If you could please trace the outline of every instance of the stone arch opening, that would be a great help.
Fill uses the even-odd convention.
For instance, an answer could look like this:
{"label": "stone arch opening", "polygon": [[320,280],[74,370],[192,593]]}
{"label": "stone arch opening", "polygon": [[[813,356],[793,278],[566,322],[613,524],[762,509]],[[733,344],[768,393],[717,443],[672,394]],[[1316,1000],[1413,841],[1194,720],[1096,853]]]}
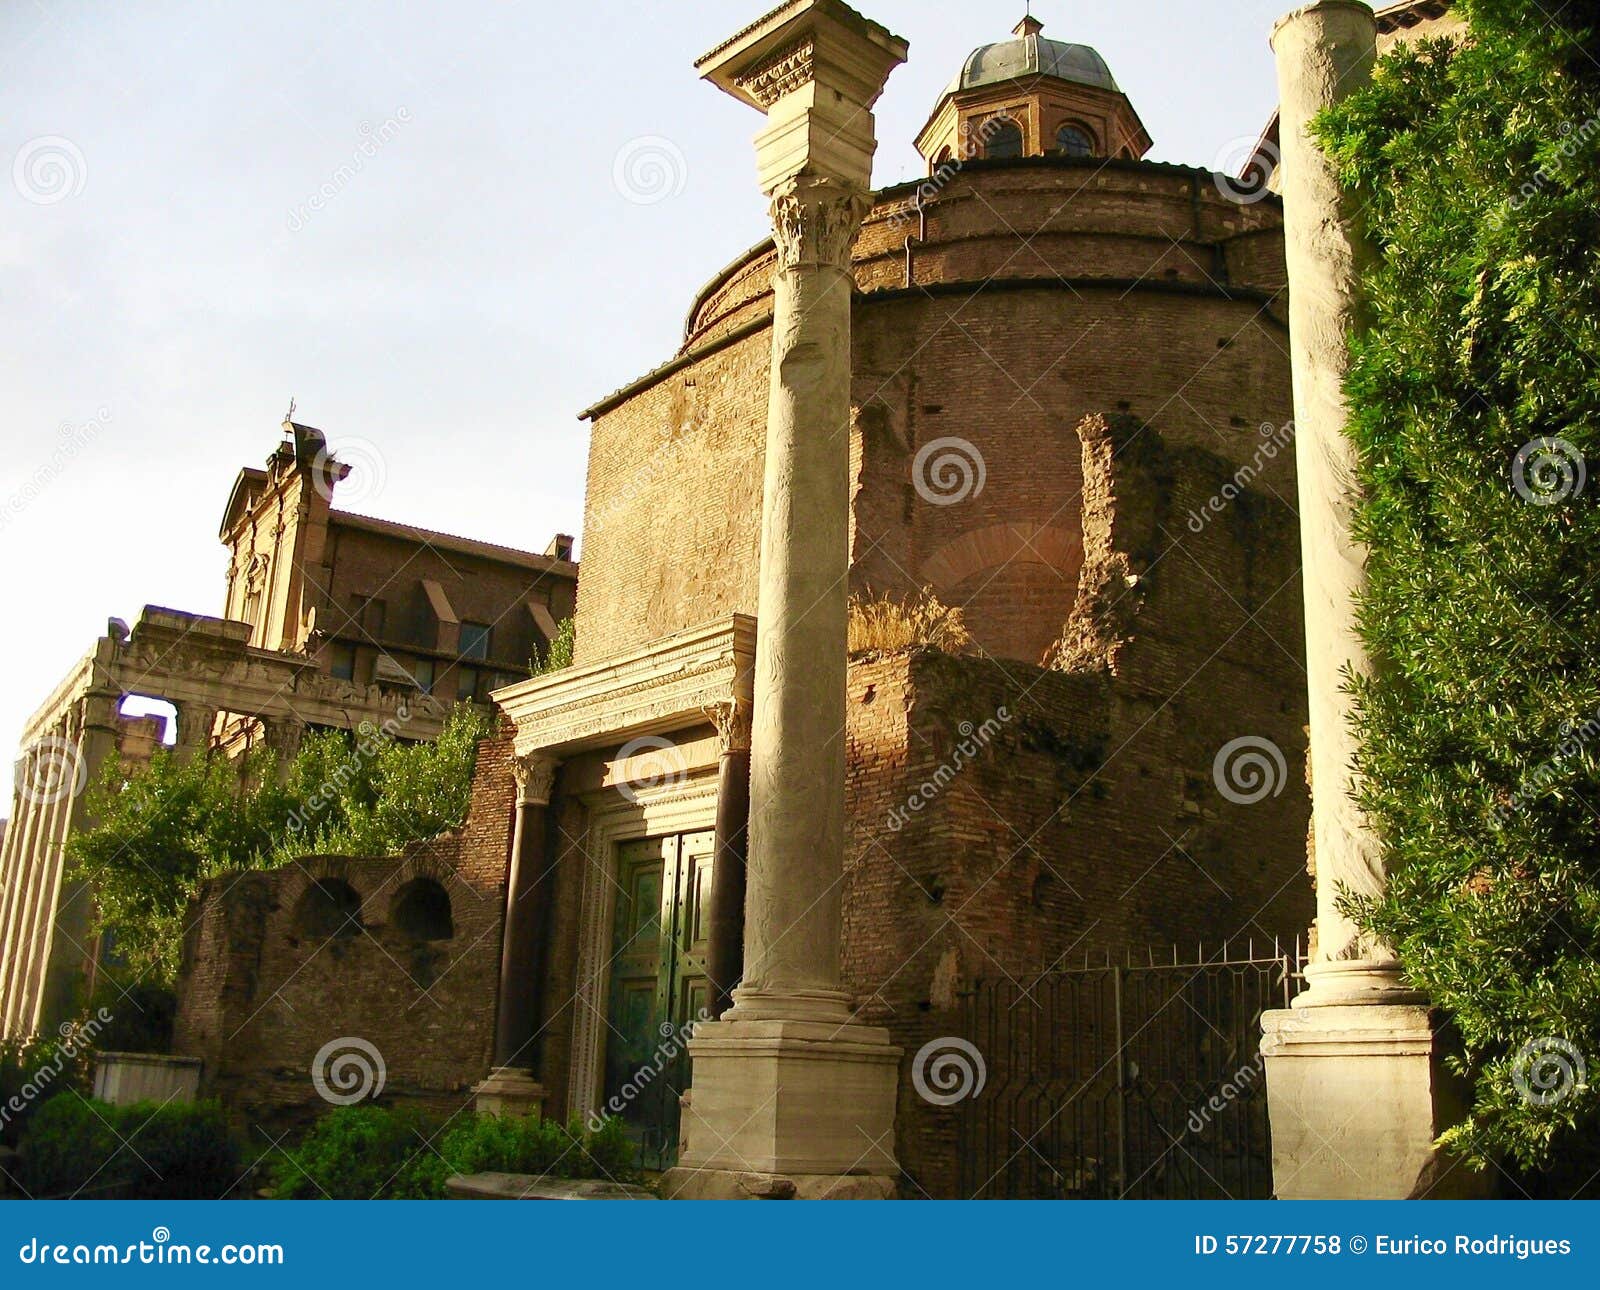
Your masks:
{"label": "stone arch opening", "polygon": [[362,929],[360,914],[363,899],[351,884],[340,878],[327,877],[313,881],[302,894],[296,904],[293,919],[296,932],[304,936],[322,938],[344,938],[356,936]]}
{"label": "stone arch opening", "polygon": [[982,132],[985,142],[984,156],[988,159],[1003,159],[1020,158],[1024,151],[1024,142],[1021,128],[1013,119],[999,118],[985,123]]}
{"label": "stone arch opening", "polygon": [[431,878],[419,877],[405,883],[397,891],[391,903],[389,914],[390,925],[403,935],[413,940],[430,941],[451,940],[455,934],[451,901],[448,892],[442,884]]}

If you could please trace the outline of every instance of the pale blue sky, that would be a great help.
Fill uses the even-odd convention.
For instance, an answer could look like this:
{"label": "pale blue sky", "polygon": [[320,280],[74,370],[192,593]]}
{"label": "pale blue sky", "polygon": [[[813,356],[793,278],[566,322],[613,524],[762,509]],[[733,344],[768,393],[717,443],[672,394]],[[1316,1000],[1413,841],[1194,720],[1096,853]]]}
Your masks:
{"label": "pale blue sky", "polygon": [[[759,14],[760,2],[718,0],[695,4],[417,3],[67,3],[0,0],[0,409],[7,430],[0,465],[0,555],[7,611],[0,647],[0,744],[12,747],[26,718],[114,615],[132,619],[145,602],[218,613],[226,564],[216,530],[234,473],[269,454],[291,393],[300,419],[381,455],[381,467],[350,487],[349,508],[531,549],[580,528],[587,438],[578,410],[672,355],[694,290],[765,231],[751,148],[757,115],[696,79],[693,59]],[[1276,101],[1267,32],[1289,0],[1153,0],[1091,4],[1038,0],[1047,35],[1097,46],[1155,137],[1154,158],[1210,166],[1260,129]],[[911,43],[878,108],[878,184],[920,174],[911,140],[967,51],[1009,34],[1023,1],[873,0],[861,8]],[[671,192],[656,202],[630,201],[614,180],[618,155],[637,139],[670,140]],[[315,211],[308,200],[326,184],[332,195]],[[10,801],[9,755],[0,791]]]}

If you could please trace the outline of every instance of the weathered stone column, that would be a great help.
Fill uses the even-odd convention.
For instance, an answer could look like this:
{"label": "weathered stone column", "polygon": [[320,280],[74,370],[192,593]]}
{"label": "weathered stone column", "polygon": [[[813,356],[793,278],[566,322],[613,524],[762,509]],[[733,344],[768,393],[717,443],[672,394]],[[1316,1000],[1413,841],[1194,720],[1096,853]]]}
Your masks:
{"label": "weathered stone column", "polygon": [[846,605],[848,585],[849,411],[851,364],[852,242],[869,207],[874,105],[892,68],[905,59],[906,44],[837,0],[792,0],[699,61],[704,78],[767,115],[756,144],[762,189],[771,199],[776,255],[755,674],[743,981],[722,1021],[700,1027],[692,1043],[693,1093],[683,1164],[668,1176],[668,1194],[688,1196],[891,1194],[898,1168],[892,1152],[898,1051],[881,1028],[855,1025],[840,975],[841,894],[844,852]]}
{"label": "weathered stone column", "polygon": [[499,979],[493,1067],[488,1078],[475,1088],[475,1110],[488,1114],[539,1115],[545,1092],[537,1077],[543,957],[546,922],[547,817],[557,763],[548,756],[535,753],[514,757],[512,765],[517,788],[517,804],[508,868]]}
{"label": "weathered stone column", "polygon": [[742,979],[743,969],[750,765],[750,707],[748,701],[733,701],[718,707],[714,713],[720,742],[707,973],[710,983],[709,1017],[719,1019],[731,1004],[732,992]]}
{"label": "weathered stone column", "polygon": [[1438,1018],[1402,979],[1392,950],[1363,933],[1336,905],[1343,894],[1380,894],[1387,882],[1381,845],[1354,799],[1356,736],[1345,674],[1369,675],[1372,665],[1356,627],[1356,608],[1366,580],[1366,552],[1351,533],[1358,496],[1357,454],[1346,433],[1350,335],[1361,325],[1364,306],[1360,277],[1374,259],[1358,203],[1339,183],[1332,164],[1307,133],[1313,116],[1369,83],[1376,58],[1376,23],[1370,6],[1350,0],[1324,0],[1286,15],[1272,33],[1280,86],[1281,174],[1289,287],[1309,703],[1313,828],[1312,854],[1317,896],[1316,952],[1307,970],[1308,987],[1289,1008],[1263,1018],[1276,1193],[1281,1197],[1395,1197],[1470,1194],[1480,1180],[1436,1153],[1432,1142],[1459,1112],[1459,1093],[1445,1070]]}

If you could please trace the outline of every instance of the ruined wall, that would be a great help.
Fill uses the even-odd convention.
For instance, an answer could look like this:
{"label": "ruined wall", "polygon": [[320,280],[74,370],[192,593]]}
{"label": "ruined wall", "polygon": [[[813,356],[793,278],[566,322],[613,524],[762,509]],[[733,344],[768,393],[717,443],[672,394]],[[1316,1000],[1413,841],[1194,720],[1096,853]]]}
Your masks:
{"label": "ruined wall", "polygon": [[[308,857],[282,870],[225,875],[207,883],[192,906],[178,993],[175,1051],[204,1058],[203,1091],[222,1098],[236,1117],[274,1130],[328,1110],[311,1077],[323,1046],[353,1037],[373,1046],[384,1067],[384,1101],[419,1105],[437,1114],[452,1114],[467,1103],[471,1086],[487,1073],[492,1051],[505,876],[514,803],[508,734],[481,744],[469,813],[462,829],[407,848],[403,856],[388,858]],[[346,881],[360,896],[360,927],[338,935],[309,929],[303,915],[307,890],[320,880]],[[448,894],[453,936],[425,940],[409,930],[398,906],[415,880],[435,881]],[[338,1093],[327,1063],[356,1049],[342,1042],[323,1058],[323,1074]]]}
{"label": "ruined wall", "polygon": [[[1085,560],[1082,592],[1055,655],[1059,670],[928,653],[856,662],[850,672],[850,840],[845,908],[845,967],[849,986],[905,1048],[896,1149],[913,1183],[908,1194],[954,1195],[958,1109],[933,1108],[910,1083],[911,1057],[930,1039],[965,1034],[960,993],[978,978],[1028,982],[1093,953],[1299,934],[1312,914],[1312,887],[1305,872],[1304,693],[1300,660],[1298,555],[1292,511],[1265,492],[1238,488],[1221,514],[1207,511],[1206,501],[1233,482],[1235,467],[1200,449],[1170,446],[1138,421],[1095,418],[1084,426]],[[1282,757],[1259,800],[1216,767],[1219,751],[1240,737],[1269,741]],[[1212,515],[1195,533],[1186,517]]]}
{"label": "ruined wall", "polygon": [[[901,595],[930,584],[946,603],[961,605],[977,641],[997,656],[1038,663],[1075,600],[1081,547],[1079,420],[1094,410],[1118,410],[1146,417],[1170,439],[1245,461],[1261,424],[1288,421],[1291,403],[1281,302],[1282,246],[1276,202],[1242,206],[1224,200],[1204,171],[1128,162],[1093,171],[1054,158],[972,165],[932,199],[907,289],[903,243],[920,225],[905,218],[913,187],[885,191],[856,248],[852,457],[854,590]],[[690,317],[688,347],[678,365],[599,408],[591,442],[578,660],[586,664],[732,612],[754,613],[768,373],[771,251],[759,247],[709,286]],[[1293,462],[1284,456],[1264,476],[1285,495],[1293,489]]]}

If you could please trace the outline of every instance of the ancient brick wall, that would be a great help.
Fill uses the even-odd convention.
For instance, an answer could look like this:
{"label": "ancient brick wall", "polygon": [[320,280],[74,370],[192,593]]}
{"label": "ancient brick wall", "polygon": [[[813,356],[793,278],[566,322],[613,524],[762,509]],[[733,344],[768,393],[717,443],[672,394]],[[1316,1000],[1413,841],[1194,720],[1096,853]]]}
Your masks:
{"label": "ancient brick wall", "polygon": [[[276,1130],[327,1110],[312,1080],[313,1064],[325,1044],[353,1037],[373,1046],[384,1066],[384,1099],[451,1115],[467,1103],[471,1086],[487,1073],[492,1051],[505,876],[514,803],[508,735],[481,744],[469,813],[463,827],[388,858],[308,857],[281,870],[224,875],[207,883],[192,906],[180,982],[175,1051],[203,1057],[205,1093],[222,1097],[239,1119]],[[348,883],[360,897],[359,927],[334,936],[308,927],[305,918],[307,888],[329,881]],[[411,882],[435,882],[449,895],[450,937],[424,940],[400,911]]]}
{"label": "ancient brick wall", "polygon": [[[1297,547],[1292,511],[1265,492],[1245,489],[1196,533],[1185,520],[1232,480],[1235,467],[1205,450],[1169,445],[1138,421],[1096,419],[1084,426],[1086,555],[1083,588],[1049,672],[1015,663],[923,653],[854,663],[850,673],[850,844],[844,939],[847,982],[905,1049],[896,1148],[913,1184],[908,1194],[954,1195],[958,1115],[922,1100],[910,1082],[911,1058],[929,1040],[964,1033],[960,994],[976,979],[1010,979],[1025,986],[1040,974],[1109,951],[1298,935],[1313,914],[1303,843],[1310,810],[1303,778],[1305,743]],[[1268,740],[1283,757],[1271,791],[1249,804],[1228,798],[1214,776],[1217,753],[1240,736]]]}
{"label": "ancient brick wall", "polygon": [[[1261,424],[1282,425],[1291,415],[1286,329],[1281,319],[1282,245],[1276,201],[1241,206],[1224,200],[1206,172],[1140,162],[1094,170],[1047,158],[972,165],[929,202],[927,240],[913,248],[915,286],[905,288],[903,240],[919,226],[902,219],[914,186],[886,191],[857,243],[852,442],[853,586],[859,590],[900,595],[930,584],[946,603],[962,605],[975,639],[995,655],[1038,663],[1075,600],[1081,551],[1079,421],[1091,411],[1124,411],[1147,418],[1170,440],[1248,461]],[[580,662],[592,662],[732,612],[754,613],[768,369],[771,251],[759,247],[707,288],[690,321],[690,348],[679,362],[596,414],[590,456],[578,649]],[[1282,493],[1293,489],[1292,460],[1269,462],[1262,479]],[[1037,234],[1022,247],[1015,229]]]}

